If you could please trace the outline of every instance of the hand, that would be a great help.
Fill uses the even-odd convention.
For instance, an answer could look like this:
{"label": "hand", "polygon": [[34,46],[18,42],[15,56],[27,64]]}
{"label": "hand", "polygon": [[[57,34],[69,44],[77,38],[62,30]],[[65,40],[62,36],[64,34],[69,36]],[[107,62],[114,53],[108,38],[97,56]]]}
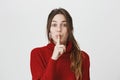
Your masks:
{"label": "hand", "polygon": [[60,34],[57,39],[57,43],[56,44],[53,52],[52,59],[57,60],[66,50],[66,49],[65,45],[61,45],[60,42]]}

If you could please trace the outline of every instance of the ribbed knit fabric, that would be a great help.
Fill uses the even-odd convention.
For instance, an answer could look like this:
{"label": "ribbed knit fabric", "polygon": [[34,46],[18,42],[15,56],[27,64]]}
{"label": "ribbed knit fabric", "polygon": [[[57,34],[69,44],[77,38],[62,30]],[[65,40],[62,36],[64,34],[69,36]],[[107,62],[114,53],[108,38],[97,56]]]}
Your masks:
{"label": "ribbed knit fabric", "polygon": [[[58,60],[55,60],[51,59],[52,54],[55,46],[55,44],[51,42],[51,44],[50,42],[47,46],[36,48],[34,48],[31,52],[30,64],[32,77],[32,80],[76,80],[75,77],[74,73],[71,71],[70,66],[70,52],[72,47],[72,43],[70,41],[68,44],[66,50],[66,52],[61,55]],[[89,73],[89,67],[90,65],[89,58],[88,54],[83,51],[82,52],[82,56],[83,60],[82,65],[82,73],[83,79],[81,80],[90,80]]]}

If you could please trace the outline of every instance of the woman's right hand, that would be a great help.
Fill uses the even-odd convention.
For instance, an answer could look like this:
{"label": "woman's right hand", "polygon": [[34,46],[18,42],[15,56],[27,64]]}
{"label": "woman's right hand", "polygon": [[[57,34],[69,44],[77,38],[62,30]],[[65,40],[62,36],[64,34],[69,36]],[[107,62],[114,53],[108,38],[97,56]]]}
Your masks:
{"label": "woman's right hand", "polygon": [[66,50],[66,49],[65,45],[60,44],[60,36],[58,36],[56,46],[55,44],[54,50],[52,55],[52,59],[55,60],[57,60]]}

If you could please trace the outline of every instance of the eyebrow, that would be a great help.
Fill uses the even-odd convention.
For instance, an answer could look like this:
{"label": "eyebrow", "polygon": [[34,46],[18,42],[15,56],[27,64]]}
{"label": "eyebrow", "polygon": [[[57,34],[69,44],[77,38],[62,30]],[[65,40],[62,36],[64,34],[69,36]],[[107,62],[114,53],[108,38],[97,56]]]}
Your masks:
{"label": "eyebrow", "polygon": [[[52,22],[58,22],[54,20],[53,20]],[[61,21],[64,22],[68,22],[66,21]]]}

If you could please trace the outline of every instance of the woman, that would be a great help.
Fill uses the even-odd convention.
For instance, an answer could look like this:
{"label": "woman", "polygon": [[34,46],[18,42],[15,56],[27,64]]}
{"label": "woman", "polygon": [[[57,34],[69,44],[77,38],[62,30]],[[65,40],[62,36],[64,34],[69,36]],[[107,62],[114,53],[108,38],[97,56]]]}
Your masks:
{"label": "woman", "polygon": [[89,65],[90,67],[89,56],[83,51],[81,51],[73,35],[73,26],[72,19],[70,15],[65,9],[61,8],[57,9],[53,9],[49,15],[48,17],[47,26],[47,35],[49,42],[46,46],[42,47],[40,47],[36,48],[31,51],[31,59],[30,63],[32,76],[32,80],[90,80],[89,73]]}

